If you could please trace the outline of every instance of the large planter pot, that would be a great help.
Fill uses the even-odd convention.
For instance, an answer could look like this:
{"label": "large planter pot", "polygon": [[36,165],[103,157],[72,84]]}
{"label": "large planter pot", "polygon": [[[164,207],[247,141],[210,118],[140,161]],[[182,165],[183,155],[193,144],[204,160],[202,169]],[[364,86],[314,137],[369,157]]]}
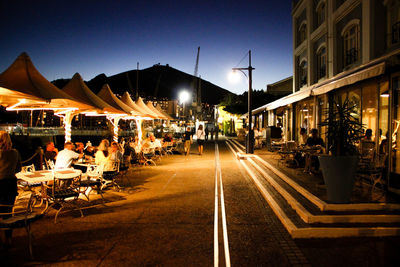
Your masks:
{"label": "large planter pot", "polygon": [[354,183],[354,178],[357,166],[358,160],[358,156],[318,156],[319,160],[325,184],[326,184],[328,201],[334,203],[349,203]]}

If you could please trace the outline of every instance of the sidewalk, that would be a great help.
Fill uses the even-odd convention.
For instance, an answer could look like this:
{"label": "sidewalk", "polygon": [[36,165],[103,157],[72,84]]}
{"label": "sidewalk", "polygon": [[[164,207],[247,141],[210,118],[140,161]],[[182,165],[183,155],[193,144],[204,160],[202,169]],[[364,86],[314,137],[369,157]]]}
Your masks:
{"label": "sidewalk", "polygon": [[[277,168],[289,176],[297,183],[322,200],[328,202],[327,197],[325,184],[321,172],[314,174],[303,172],[304,168],[300,167],[296,168],[292,168],[281,162],[279,162],[280,156],[277,152],[270,152],[265,147],[260,149],[256,149],[254,153],[275,166]],[[384,192],[380,189],[376,189],[371,193],[371,184],[364,182],[360,185],[359,183],[355,183],[352,194],[351,203],[400,203],[400,196],[389,192]]]}

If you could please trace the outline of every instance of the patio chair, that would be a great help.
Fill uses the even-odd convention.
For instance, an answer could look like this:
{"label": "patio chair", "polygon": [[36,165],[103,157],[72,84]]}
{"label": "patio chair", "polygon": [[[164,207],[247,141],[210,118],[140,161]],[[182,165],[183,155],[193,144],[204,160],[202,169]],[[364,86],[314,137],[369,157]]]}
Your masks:
{"label": "patio chair", "polygon": [[115,179],[116,177],[119,173],[120,162],[118,161],[114,161],[107,167],[109,167],[107,171],[103,171],[102,179],[101,180],[102,184],[101,189],[105,188],[109,186],[111,186],[116,190],[118,191],[122,188],[116,183]]}
{"label": "patio chair", "polygon": [[[280,154],[280,160],[279,158],[278,164],[279,166],[279,162],[287,163],[290,160],[295,160],[294,157],[297,148],[296,143],[295,141],[289,141],[284,144],[283,144],[281,149],[278,152],[279,156]],[[298,163],[297,166],[299,165]]]}
{"label": "patio chair", "polygon": [[52,203],[49,206],[49,208],[52,207],[57,210],[54,221],[55,224],[57,222],[57,218],[62,209],[66,206],[70,204],[75,207],[80,211],[81,217],[84,216],[82,211],[78,203],[78,199],[80,194],[79,190],[75,190],[78,186],[75,184],[80,184],[81,176],[77,182],[73,181],[72,180],[72,184],[68,185],[68,183],[64,183],[64,179],[60,179],[56,177],[53,172],[53,181],[52,185],[48,186],[46,192],[46,196],[48,201]]}
{"label": "patio chair", "polygon": [[152,165],[156,166],[156,164],[154,160],[153,159],[155,156],[155,149],[153,148],[143,148],[143,151],[144,165],[149,165],[154,164]]}
{"label": "patio chair", "polygon": [[94,188],[101,197],[104,204],[104,200],[102,188],[103,170],[104,165],[88,165],[86,173],[82,174],[82,177],[78,186],[79,192],[84,195],[87,199],[89,201],[90,201],[89,197],[90,193]]}
{"label": "patio chair", "polygon": [[371,183],[371,198],[376,188],[379,183],[381,186],[382,197],[384,196],[385,192],[384,185],[385,187],[384,173],[386,169],[386,161],[388,156],[386,152],[385,154],[378,155],[372,160],[370,164],[360,164],[358,169],[356,173],[356,175],[358,178],[360,185],[362,185],[362,180],[365,179]]}
{"label": "patio chair", "polygon": [[55,167],[54,161],[50,159],[45,159],[45,163],[47,171],[48,170],[53,170]]}
{"label": "patio chair", "polygon": [[165,150],[166,155],[172,155],[173,153],[173,142],[167,142],[164,148]]}
{"label": "patio chair", "polygon": [[[31,223],[41,218],[43,214],[33,212],[34,195],[32,193],[26,205],[18,208],[17,200],[13,205],[0,205],[0,207],[11,209],[13,211],[9,212],[0,213],[0,229],[4,231],[11,231],[18,228],[25,228],[28,236],[28,246],[31,259],[35,258],[34,257],[32,245],[32,241],[33,237],[31,231]],[[11,242],[10,238],[6,234],[6,242],[9,243]]]}

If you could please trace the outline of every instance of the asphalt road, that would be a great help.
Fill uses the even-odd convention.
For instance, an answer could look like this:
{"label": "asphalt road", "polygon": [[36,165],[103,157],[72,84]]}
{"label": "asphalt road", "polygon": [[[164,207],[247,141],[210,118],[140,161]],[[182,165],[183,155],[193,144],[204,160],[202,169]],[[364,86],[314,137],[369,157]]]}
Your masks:
{"label": "asphalt road", "polygon": [[[35,261],[29,260],[26,244],[26,233],[22,230],[15,231],[14,245],[9,251],[0,251],[0,256],[6,265],[105,266],[213,266],[217,261],[219,266],[225,266],[228,262],[233,266],[278,266],[309,265],[320,266],[351,265],[352,260],[334,259],[346,255],[346,251],[335,255],[336,247],[348,243],[342,240],[332,242],[328,240],[293,241],[223,141],[206,143],[203,156],[197,154],[197,145],[193,144],[190,156],[178,155],[166,156],[153,167],[133,167],[121,182],[127,189],[121,193],[108,190],[104,197],[108,200],[106,206],[98,205],[84,210],[85,217],[81,218],[76,210],[60,215],[58,224],[54,224],[52,213],[33,225]],[[358,240],[351,243],[361,254],[370,250],[363,250],[363,242]],[[382,261],[375,261],[371,266]]]}

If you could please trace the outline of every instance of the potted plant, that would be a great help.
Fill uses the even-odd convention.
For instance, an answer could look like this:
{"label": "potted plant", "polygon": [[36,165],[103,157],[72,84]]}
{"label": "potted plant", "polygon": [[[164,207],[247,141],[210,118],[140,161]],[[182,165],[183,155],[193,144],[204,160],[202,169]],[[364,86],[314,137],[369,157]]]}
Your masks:
{"label": "potted plant", "polygon": [[330,155],[319,156],[320,164],[325,184],[326,183],[328,200],[333,203],[349,203],[354,183],[354,178],[357,167],[359,156],[358,148],[355,145],[360,139],[362,135],[363,125],[355,115],[357,114],[356,107],[347,97],[343,103],[334,101],[331,109],[326,111],[326,120],[318,125],[327,127],[326,132],[329,145],[328,150]]}

